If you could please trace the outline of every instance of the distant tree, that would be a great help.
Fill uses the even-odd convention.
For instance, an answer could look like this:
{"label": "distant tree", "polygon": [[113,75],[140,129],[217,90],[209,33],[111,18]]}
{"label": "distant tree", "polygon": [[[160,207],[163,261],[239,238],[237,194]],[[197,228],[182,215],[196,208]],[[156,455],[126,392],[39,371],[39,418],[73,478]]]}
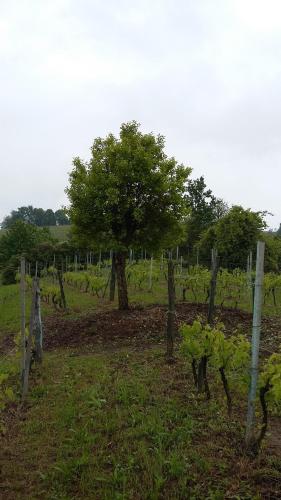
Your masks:
{"label": "distant tree", "polygon": [[27,223],[34,224],[33,206],[25,206],[23,207],[19,207],[17,210],[13,210],[9,216],[5,217],[2,223],[2,228],[6,228],[11,227],[16,220],[21,220]]}
{"label": "distant tree", "polygon": [[74,159],[74,168],[70,175],[70,184],[67,191],[70,202],[70,217],[76,233],[107,247],[115,250],[115,259],[118,287],[119,309],[128,309],[127,285],[125,272],[126,256],[129,248],[139,248],[143,246],[153,251],[163,246],[175,244],[181,236],[181,221],[186,211],[186,204],[184,194],[186,190],[186,182],[191,170],[177,163],[174,158],[168,158],[164,152],[164,137],[151,134],[142,134],[136,121],[121,125],[120,138],[116,138],[110,133],[105,139],[97,138],[93,143],[91,160],[86,163],[79,158]]}
{"label": "distant tree", "polygon": [[44,218],[44,226],[52,226],[56,225],[56,218],[53,210],[52,209],[48,209],[45,211]]}
{"label": "distant tree", "polygon": [[205,179],[202,175],[199,179],[192,179],[188,181],[187,194],[187,202],[190,209],[190,213],[187,219],[187,239],[186,243],[189,250],[192,250],[198,241],[202,233],[209,227],[225,215],[228,209],[227,204],[221,199],[215,197],[210,189],[206,189]]}
{"label": "distant tree", "polygon": [[280,273],[281,269],[281,237],[273,233],[263,233],[262,239],[265,241],[265,272],[276,272]]}
{"label": "distant tree", "polygon": [[212,247],[217,248],[221,264],[231,268],[238,267],[245,268],[248,254],[250,250],[255,250],[258,239],[264,237],[262,232],[266,225],[263,212],[254,212],[249,209],[245,210],[240,206],[233,206],[226,215],[204,232],[200,239],[199,244],[200,254],[205,260],[209,260]]}
{"label": "distant tree", "polygon": [[279,228],[276,233],[277,236],[281,236],[281,225],[280,223]]}
{"label": "distant tree", "polygon": [[45,219],[44,221],[45,214],[45,210],[41,208],[34,208],[33,211],[33,223],[37,226],[41,227],[45,225]]}
{"label": "distant tree", "polygon": [[60,209],[55,212],[56,225],[69,225],[70,223],[69,219],[65,211],[66,210]]}
{"label": "distant tree", "polygon": [[32,255],[37,246],[43,243],[53,243],[54,241],[50,234],[49,230],[46,228],[38,228],[31,224],[26,223],[18,219],[14,224],[3,233],[0,238],[0,267],[2,271],[9,267],[15,270],[21,256],[24,255],[28,257]]}
{"label": "distant tree", "polygon": [[27,223],[35,225],[39,227],[71,224],[68,217],[63,209],[60,209],[55,212],[51,209],[45,210],[41,208],[35,208],[32,206],[28,206],[24,207],[20,207],[16,210],[13,210],[10,215],[6,216],[1,225],[2,229],[11,228],[15,221],[20,220]]}

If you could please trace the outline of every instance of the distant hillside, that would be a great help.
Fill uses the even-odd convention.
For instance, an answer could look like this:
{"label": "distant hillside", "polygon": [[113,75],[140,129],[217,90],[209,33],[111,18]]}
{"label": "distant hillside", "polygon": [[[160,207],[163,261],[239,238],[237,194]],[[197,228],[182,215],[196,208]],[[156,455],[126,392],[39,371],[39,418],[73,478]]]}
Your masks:
{"label": "distant hillside", "polygon": [[[67,225],[62,225],[60,226],[50,226],[48,227],[50,231],[51,235],[59,241],[66,241],[68,238],[70,232],[71,226]],[[7,230],[5,229],[0,229],[0,236]]]}
{"label": "distant hillside", "polygon": [[67,225],[64,225],[60,226],[49,226],[50,232],[53,237],[60,241],[65,241],[68,239],[71,227],[72,226]]}

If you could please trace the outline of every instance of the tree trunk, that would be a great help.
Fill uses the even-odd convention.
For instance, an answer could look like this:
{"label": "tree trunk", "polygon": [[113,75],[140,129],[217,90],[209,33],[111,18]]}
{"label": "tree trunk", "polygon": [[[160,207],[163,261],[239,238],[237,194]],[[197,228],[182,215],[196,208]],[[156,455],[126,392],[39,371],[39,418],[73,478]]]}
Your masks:
{"label": "tree trunk", "polygon": [[109,299],[110,301],[114,301],[115,295],[116,274],[115,269],[115,254],[113,251],[112,256],[111,270],[110,285],[110,295]]}
{"label": "tree trunk", "polygon": [[126,254],[123,252],[116,252],[115,259],[115,265],[117,278],[118,290],[118,298],[119,310],[125,310],[129,309],[128,298],[127,285],[125,269],[126,265]]}
{"label": "tree trunk", "polygon": [[64,290],[63,281],[63,277],[62,273],[60,269],[58,269],[57,272],[58,279],[59,283],[61,298],[63,309],[66,310],[67,308],[65,295]]}
{"label": "tree trunk", "polygon": [[42,345],[42,340],[43,335],[42,328],[41,314],[40,291],[39,280],[37,277],[37,286],[35,304],[35,310],[34,323],[33,327],[35,339],[35,351],[34,355],[35,361],[41,363],[42,361],[43,350]]}
{"label": "tree trunk", "polygon": [[193,359],[192,362],[192,369],[194,381],[195,387],[198,388],[198,382],[197,367],[197,363],[195,359]]}
{"label": "tree trunk", "polygon": [[223,385],[227,400],[228,416],[230,417],[232,413],[232,400],[231,395],[229,389],[228,381],[226,375],[225,376],[225,371],[223,367],[220,367],[219,370],[221,377],[221,378]]}
{"label": "tree trunk", "polygon": [[173,260],[169,260],[168,265],[168,288],[169,308],[167,316],[167,350],[166,354],[168,362],[173,360],[174,341],[175,319],[175,294],[174,271],[174,265],[172,261]]}
{"label": "tree trunk", "polygon": [[201,393],[204,391],[206,394],[207,399],[210,399],[211,396],[210,393],[207,375],[207,369],[208,359],[206,355],[203,355],[199,363],[198,372],[198,392]]}
{"label": "tree trunk", "polygon": [[266,434],[268,423],[268,413],[266,397],[267,394],[271,388],[272,387],[269,381],[268,380],[265,386],[260,388],[260,400],[263,414],[261,430],[256,444],[256,452],[258,452],[261,446],[261,444]]}
{"label": "tree trunk", "polygon": [[214,316],[215,304],[216,284],[218,271],[218,260],[217,251],[216,249],[212,249],[212,271],[210,287],[209,307],[208,310],[208,323],[209,325],[213,325]]}

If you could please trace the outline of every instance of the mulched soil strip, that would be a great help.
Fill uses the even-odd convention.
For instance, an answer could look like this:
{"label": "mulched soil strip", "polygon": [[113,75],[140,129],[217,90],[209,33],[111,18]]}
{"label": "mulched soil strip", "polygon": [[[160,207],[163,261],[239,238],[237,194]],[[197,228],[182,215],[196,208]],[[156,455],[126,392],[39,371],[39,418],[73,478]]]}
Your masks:
{"label": "mulched soil strip", "polygon": [[[51,350],[62,347],[79,347],[83,345],[108,344],[128,344],[140,346],[165,340],[165,333],[167,314],[167,307],[157,305],[144,308],[135,307],[127,311],[112,310],[82,315],[76,318],[71,318],[57,314],[46,318],[44,322],[44,350]],[[238,310],[226,308],[216,308],[216,316],[218,321],[223,322],[228,333],[237,330],[250,336],[252,320],[251,314]],[[281,341],[281,318],[263,318],[262,349],[267,355],[277,349]],[[198,316],[207,317],[207,306],[202,304],[179,303],[176,308],[176,321],[178,326],[183,322],[192,323]]]}
{"label": "mulched soil strip", "polygon": [[[167,307],[162,305],[154,305],[146,307],[135,306],[127,311],[111,310],[81,314],[75,317],[62,313],[57,312],[43,319],[44,333],[44,350],[49,351],[59,348],[78,348],[98,345],[106,347],[114,347],[129,345],[138,347],[145,346],[165,341],[165,334],[167,314]],[[251,336],[252,314],[239,310],[216,307],[216,318],[225,325],[226,332],[230,334],[236,330],[249,336]],[[281,343],[281,317],[263,317],[263,323],[261,347],[264,355],[268,355],[277,350]],[[199,316],[206,319],[208,306],[204,304],[188,303],[178,303],[176,307],[176,322],[178,327],[182,322],[192,323]],[[7,334],[2,340],[0,346],[0,353],[5,354],[12,350],[14,346],[14,334]]]}

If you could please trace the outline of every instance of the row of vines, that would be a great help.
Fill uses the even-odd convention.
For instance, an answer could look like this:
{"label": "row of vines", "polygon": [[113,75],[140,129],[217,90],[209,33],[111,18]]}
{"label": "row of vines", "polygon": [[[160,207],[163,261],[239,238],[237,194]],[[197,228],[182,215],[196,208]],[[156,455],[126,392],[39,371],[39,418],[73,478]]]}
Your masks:
{"label": "row of vines", "polygon": [[[227,306],[237,308],[251,308],[255,274],[236,269],[232,271],[220,269],[218,273],[216,287],[216,305]],[[175,280],[177,299],[197,303],[207,303],[210,295],[210,286],[211,272],[208,268],[201,266],[191,266],[184,269],[181,264],[175,266]],[[106,261],[101,265],[89,265],[87,270],[69,271],[63,273],[63,282],[83,293],[88,293],[99,298],[105,298],[110,279],[110,261]],[[127,281],[131,291],[148,291],[152,292],[158,287],[164,287],[167,279],[167,262],[151,260],[128,264],[126,270]],[[61,292],[57,282],[57,270],[54,266],[41,270],[41,297],[43,301],[59,309],[61,305]],[[263,299],[264,305],[274,310],[281,306],[281,276],[273,273],[266,273],[264,280],[264,294]]]}

